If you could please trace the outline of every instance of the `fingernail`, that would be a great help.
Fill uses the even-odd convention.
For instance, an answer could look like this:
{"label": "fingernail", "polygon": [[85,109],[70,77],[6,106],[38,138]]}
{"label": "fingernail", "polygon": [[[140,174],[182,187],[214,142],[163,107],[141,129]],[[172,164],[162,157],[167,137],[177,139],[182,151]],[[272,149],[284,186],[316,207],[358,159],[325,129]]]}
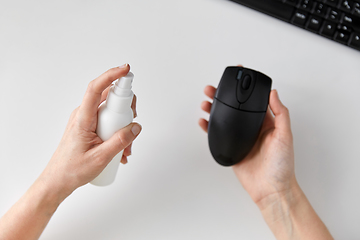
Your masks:
{"label": "fingernail", "polygon": [[134,124],[134,125],[131,130],[134,135],[136,136],[140,133],[141,129],[141,126],[138,124]]}
{"label": "fingernail", "polygon": [[123,69],[127,67],[128,67],[129,64],[127,63],[123,65],[118,67],[118,68]]}

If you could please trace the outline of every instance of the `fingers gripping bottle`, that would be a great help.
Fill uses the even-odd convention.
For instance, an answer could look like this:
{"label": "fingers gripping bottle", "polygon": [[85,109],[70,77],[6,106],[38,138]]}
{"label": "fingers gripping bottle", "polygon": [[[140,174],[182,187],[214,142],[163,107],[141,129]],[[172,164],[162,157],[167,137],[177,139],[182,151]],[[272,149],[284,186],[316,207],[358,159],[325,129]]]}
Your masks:
{"label": "fingers gripping bottle", "polygon": [[[104,141],[108,140],[114,133],[128,125],[133,121],[133,113],[131,106],[134,94],[131,89],[134,76],[130,71],[126,76],[118,79],[110,89],[106,101],[99,107],[98,114],[98,119],[96,132],[99,137]],[[102,186],[110,185],[115,179],[119,164],[123,154],[123,150],[118,153],[98,176],[91,182],[93,185]]]}

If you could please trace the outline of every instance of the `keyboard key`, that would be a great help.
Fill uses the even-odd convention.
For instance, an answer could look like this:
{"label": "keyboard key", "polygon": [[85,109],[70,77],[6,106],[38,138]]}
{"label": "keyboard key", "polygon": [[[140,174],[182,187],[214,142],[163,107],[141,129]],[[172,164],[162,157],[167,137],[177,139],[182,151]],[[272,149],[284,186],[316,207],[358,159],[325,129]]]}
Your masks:
{"label": "keyboard key", "polygon": [[320,30],[320,35],[323,35],[324,36],[332,39],[334,35],[336,28],[336,27],[335,23],[327,21],[325,21]]}
{"label": "keyboard key", "polygon": [[311,0],[301,0],[299,7],[299,8],[303,10],[311,12],[310,11],[312,10],[314,2]]}
{"label": "keyboard key", "polygon": [[342,13],[341,19],[341,23],[348,24],[352,24],[353,20],[352,16],[348,15],[344,13],[343,15]]}
{"label": "keyboard key", "polygon": [[340,5],[340,9],[347,12],[351,12],[353,8],[354,2],[350,0],[342,0],[341,4]]}
{"label": "keyboard key", "polygon": [[314,14],[315,14],[321,17],[325,17],[327,15],[329,8],[330,7],[328,7],[322,3],[316,3],[315,7],[314,8]]}
{"label": "keyboard key", "polygon": [[348,41],[350,37],[350,34],[348,33],[343,32],[339,31],[338,31],[335,33],[334,40],[339,42],[343,44],[347,44]]}
{"label": "keyboard key", "polygon": [[360,3],[357,3],[357,1],[354,5],[353,14],[356,16],[360,17]]}
{"label": "keyboard key", "polygon": [[340,0],[325,0],[325,3],[331,6],[336,7],[338,5],[339,1]]}
{"label": "keyboard key", "polygon": [[317,32],[319,31],[322,23],[322,18],[321,18],[317,16],[310,16],[306,24],[306,29],[311,30],[309,31]]}
{"label": "keyboard key", "polygon": [[299,0],[285,0],[285,3],[290,5],[293,6],[297,6],[297,5],[299,2]]}
{"label": "keyboard key", "polygon": [[352,32],[352,31],[351,27],[350,27],[346,25],[339,24],[338,26],[339,27],[337,28],[343,32],[348,32],[348,33]]}
{"label": "keyboard key", "polygon": [[356,16],[349,14],[346,13],[342,14],[340,22],[346,25],[350,27],[348,28],[352,28],[355,29],[355,30],[360,32],[360,17],[356,17]]}
{"label": "keyboard key", "polygon": [[308,13],[304,11],[298,10],[296,10],[291,21],[291,23],[293,23],[295,25],[302,27],[305,25],[307,19]]}
{"label": "keyboard key", "polygon": [[353,15],[352,16],[352,22],[351,26],[357,31],[360,32],[360,15],[357,16]]}
{"label": "keyboard key", "polygon": [[359,33],[353,32],[355,33],[352,33],[349,43],[349,46],[356,49],[360,50],[360,33]]}
{"label": "keyboard key", "polygon": [[336,9],[331,9],[329,12],[327,19],[328,19],[335,22],[339,22],[341,17],[341,13]]}

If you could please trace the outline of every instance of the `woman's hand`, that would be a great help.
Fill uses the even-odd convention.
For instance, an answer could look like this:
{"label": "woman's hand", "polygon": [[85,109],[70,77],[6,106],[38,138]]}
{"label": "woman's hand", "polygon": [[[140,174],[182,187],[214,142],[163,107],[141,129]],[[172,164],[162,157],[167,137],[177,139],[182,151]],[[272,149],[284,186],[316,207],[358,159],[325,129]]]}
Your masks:
{"label": "woman's hand", "polygon": [[[57,189],[64,192],[64,198],[77,188],[89,182],[99,175],[106,166],[118,152],[125,149],[121,162],[125,164],[127,162],[127,158],[131,153],[131,143],[141,131],[141,127],[138,123],[133,123],[115,133],[110,139],[104,142],[99,138],[95,132],[97,124],[97,114],[99,105],[105,100],[112,82],[117,79],[126,75],[129,71],[129,64],[124,66],[111,69],[106,72],[94,80],[89,84],[81,105],[76,109],[72,113],[64,134],[59,145],[49,163],[39,178],[43,181]],[[136,114],[136,97],[135,96],[132,105],[135,116]]]}
{"label": "woman's hand", "polygon": [[[141,131],[141,126],[136,123],[132,123],[115,133],[111,138],[106,141],[102,141],[95,132],[97,124],[97,114],[99,105],[105,100],[110,87],[111,83],[118,78],[126,75],[130,68],[127,64],[121,67],[111,69],[106,72],[89,84],[81,105],[76,109],[72,113],[64,134],[57,149],[45,169],[39,177],[21,198],[0,220],[0,240],[7,240],[38,239],[53,214],[62,201],[68,196],[77,188],[89,182],[99,175],[106,166],[118,152],[124,149],[124,155],[121,161],[123,163],[127,163],[127,158],[131,153],[131,144]],[[136,98],[135,96],[132,105],[134,116],[136,116]]]}
{"label": "woman's hand", "polygon": [[[270,107],[267,112],[259,137],[255,145],[249,154],[240,162],[232,167],[234,172],[255,203],[257,203],[266,197],[272,194],[286,191],[290,189],[295,180],[294,167],[294,161],[293,142],[290,124],[289,111],[280,101],[276,90],[271,90],[269,103]],[[204,91],[207,96],[213,99],[217,88],[211,86],[207,86]],[[211,103],[205,100],[201,106],[204,111],[210,113]],[[204,119],[200,119],[199,125],[207,132],[208,121]],[[272,117],[272,112],[276,116]]]}
{"label": "woman's hand", "polygon": [[[294,170],[294,158],[293,141],[290,124],[289,110],[281,103],[276,90],[272,90],[270,94],[269,105],[259,137],[253,148],[245,158],[233,167],[235,174],[245,189],[260,209],[265,220],[277,239],[307,239],[328,240],[333,239],[328,230],[316,213],[302,191],[296,180]],[[204,91],[207,96],[213,99],[217,89],[211,86],[207,86]],[[206,112],[210,114],[212,104],[205,100],[200,107]],[[204,131],[207,131],[208,125],[208,121],[204,119],[200,119],[199,124]]]}

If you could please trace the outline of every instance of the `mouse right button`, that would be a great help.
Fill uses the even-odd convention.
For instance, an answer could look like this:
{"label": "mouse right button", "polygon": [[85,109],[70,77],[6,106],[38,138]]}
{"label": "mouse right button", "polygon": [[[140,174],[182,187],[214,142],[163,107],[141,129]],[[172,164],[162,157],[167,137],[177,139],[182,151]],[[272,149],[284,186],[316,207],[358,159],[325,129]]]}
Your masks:
{"label": "mouse right button", "polygon": [[257,72],[256,77],[257,78],[256,83],[250,97],[249,98],[246,102],[240,105],[240,109],[243,110],[255,112],[265,112],[267,109],[272,80],[267,76],[259,72]]}

